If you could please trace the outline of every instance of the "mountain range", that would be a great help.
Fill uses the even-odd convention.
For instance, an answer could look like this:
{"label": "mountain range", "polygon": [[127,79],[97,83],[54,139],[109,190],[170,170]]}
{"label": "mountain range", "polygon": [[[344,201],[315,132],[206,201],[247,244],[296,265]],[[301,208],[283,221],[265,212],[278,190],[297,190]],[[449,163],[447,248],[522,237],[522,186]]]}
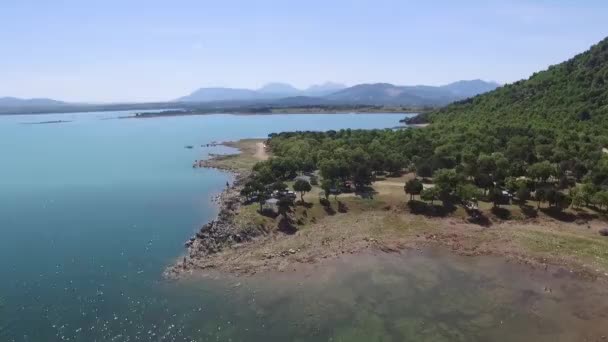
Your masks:
{"label": "mountain range", "polygon": [[14,108],[25,107],[36,107],[57,106],[66,105],[67,103],[50,99],[43,98],[29,99],[23,99],[12,97],[0,97],[0,107],[10,107]]}
{"label": "mountain range", "polygon": [[220,88],[202,88],[188,95],[171,102],[151,103],[96,104],[72,103],[43,98],[29,99],[21,99],[13,97],[0,97],[0,113],[38,113],[68,111],[92,111],[108,109],[117,110],[161,108],[190,108],[199,107],[203,104],[216,108],[236,108],[244,106],[303,106],[332,105],[360,105],[422,107],[437,107],[493,90],[500,85],[496,83],[477,80],[455,82],[444,86],[398,86],[386,83],[361,84],[350,87],[338,83],[328,82],[303,89],[299,89],[285,83],[269,83],[258,89]]}
{"label": "mountain range", "polygon": [[301,90],[284,83],[270,83],[258,89],[214,88],[202,88],[195,91],[190,95],[179,98],[176,102],[193,102],[238,101],[276,100],[280,102],[289,102],[327,104],[337,103],[344,104],[389,105],[416,106],[438,106],[443,105],[493,90],[500,86],[498,83],[479,80],[472,80],[468,81],[460,81],[441,86],[399,86],[387,83],[361,84],[350,87],[345,86],[341,84],[328,82],[324,84],[314,86]]}
{"label": "mountain range", "polygon": [[328,82],[318,85],[314,85],[305,89],[298,89],[289,84],[276,82],[267,84],[258,89],[227,88],[219,87],[201,88],[188,95],[175,100],[178,102],[202,102],[225,101],[242,101],[261,100],[276,99],[297,96],[321,97],[346,88],[343,84]]}

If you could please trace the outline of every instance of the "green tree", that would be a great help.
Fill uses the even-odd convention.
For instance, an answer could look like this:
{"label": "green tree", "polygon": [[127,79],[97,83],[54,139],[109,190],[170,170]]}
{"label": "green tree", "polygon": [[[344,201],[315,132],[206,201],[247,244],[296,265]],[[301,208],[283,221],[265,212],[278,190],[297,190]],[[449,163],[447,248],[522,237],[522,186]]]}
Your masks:
{"label": "green tree", "polygon": [[474,181],[476,185],[484,190],[484,195],[486,194],[488,190],[492,188],[494,184],[490,176],[490,175],[483,173],[478,173],[475,177]]}
{"label": "green tree", "polygon": [[492,174],[493,181],[499,184],[504,183],[505,179],[508,175],[509,166],[509,162],[507,158],[505,158],[503,154],[499,152],[492,153],[492,157],[494,160],[494,164],[495,168]]}
{"label": "green tree", "polygon": [[278,213],[284,217],[285,218],[287,218],[287,216],[294,204],[292,199],[286,196],[283,196],[278,200],[277,205]]}
{"label": "green tree", "polygon": [[520,184],[519,187],[515,193],[515,195],[517,198],[517,199],[523,203],[530,199],[531,194],[529,188],[524,184]]}
{"label": "green tree", "polygon": [[575,208],[579,208],[585,204],[582,191],[580,186],[572,187],[569,191],[570,196],[572,200],[572,206]]}
{"label": "green tree", "polygon": [[294,191],[299,192],[301,197],[301,202],[304,203],[304,201],[303,197],[306,193],[311,191],[313,189],[312,188],[311,184],[307,181],[303,179],[297,179],[293,186]]}
{"label": "green tree", "polygon": [[265,191],[258,191],[256,197],[257,195],[257,200],[259,204],[260,207],[259,208],[260,214],[263,210],[263,206],[270,197],[270,195]]}
{"label": "green tree", "polygon": [[464,180],[462,175],[457,173],[454,169],[440,169],[435,172],[433,176],[433,181],[440,195],[440,199],[445,203],[456,190],[463,181]]}
{"label": "green tree", "polygon": [[562,211],[566,209],[570,206],[572,202],[572,198],[570,196],[558,191],[557,191],[554,197],[553,201],[555,206],[558,210]]}
{"label": "green tree", "polygon": [[356,167],[353,177],[353,181],[354,183],[356,188],[360,190],[371,184],[372,180],[372,176],[371,169],[366,165],[360,165]]}
{"label": "green tree", "polygon": [[479,188],[472,184],[466,183],[468,184],[463,184],[458,187],[457,192],[458,195],[460,199],[464,202],[468,202],[477,203],[478,198],[481,196],[481,192]]}
{"label": "green tree", "polygon": [[385,158],[384,163],[384,168],[389,174],[394,175],[400,175],[404,166],[407,164],[407,160],[405,160],[402,156],[397,153],[393,152],[394,153],[391,153]]}
{"label": "green tree", "polygon": [[269,197],[268,192],[267,194],[266,188],[263,184],[255,179],[251,179],[246,183],[241,191],[241,195],[245,196],[249,200],[255,197],[260,206],[260,213],[263,209],[263,205]]}
{"label": "green tree", "polygon": [[511,192],[509,193],[514,193],[518,191],[522,182],[520,182],[517,178],[513,177],[507,177],[505,180],[504,184],[507,191]]}
{"label": "green tree", "polygon": [[325,199],[329,199],[329,196],[331,192],[331,189],[335,188],[335,181],[329,180],[331,179],[326,179],[324,178],[321,183],[321,188],[323,189],[325,197]]}
{"label": "green tree", "polygon": [[493,207],[498,208],[504,199],[503,191],[500,187],[495,187],[490,190],[488,199],[493,203]]}
{"label": "green tree", "polygon": [[341,176],[341,172],[339,164],[334,160],[324,160],[320,162],[319,167],[320,172],[321,176],[325,179],[330,179],[335,180],[340,178]]}
{"label": "green tree", "polygon": [[593,197],[593,203],[598,206],[600,210],[603,210],[604,208],[608,208],[608,191],[598,191]]}
{"label": "green tree", "polygon": [[287,190],[288,186],[284,182],[280,181],[276,181],[278,182],[274,182],[270,187],[270,190],[273,191],[283,192]]}
{"label": "green tree", "polygon": [[414,178],[407,181],[404,187],[405,192],[410,195],[410,200],[413,200],[415,195],[419,195],[422,192],[423,188],[423,184],[418,179]]}
{"label": "green tree", "polygon": [[439,199],[439,192],[436,186],[433,187],[422,189],[421,195],[421,199],[426,201],[430,201],[433,206],[434,202],[434,201]]}
{"label": "green tree", "polygon": [[598,190],[597,189],[595,185],[591,183],[583,183],[580,187],[580,194],[581,198],[585,205],[586,206],[588,206],[593,203],[593,200],[594,196]]}
{"label": "green tree", "polygon": [[263,186],[257,182],[253,180],[249,180],[249,181],[245,183],[241,191],[240,192],[241,195],[245,197],[247,201],[250,201],[251,199],[259,190],[261,187],[263,190]]}
{"label": "green tree", "polygon": [[540,208],[541,203],[542,203],[548,200],[547,199],[548,194],[547,189],[543,188],[537,188],[535,192],[535,198],[537,202],[537,208],[541,209]]}
{"label": "green tree", "polygon": [[546,183],[548,179],[552,176],[556,175],[556,169],[554,165],[547,161],[542,162],[533,164],[528,167],[528,173],[531,178],[542,183]]}

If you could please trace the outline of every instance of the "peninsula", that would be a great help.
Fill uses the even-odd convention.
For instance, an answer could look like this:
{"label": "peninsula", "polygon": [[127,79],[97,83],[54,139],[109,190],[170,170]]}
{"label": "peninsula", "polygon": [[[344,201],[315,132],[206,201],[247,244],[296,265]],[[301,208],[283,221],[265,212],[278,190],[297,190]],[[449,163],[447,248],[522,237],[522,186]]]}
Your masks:
{"label": "peninsula", "polygon": [[[177,277],[200,270],[213,269],[248,274],[268,270],[288,270],[301,263],[313,263],[323,259],[371,248],[387,252],[433,245],[445,246],[457,253],[467,255],[493,254],[544,268],[561,267],[585,277],[608,279],[608,187],[608,165],[605,106],[601,105],[607,91],[586,91],[595,85],[594,75],[603,74],[608,66],[607,38],[583,54],[522,81],[424,115],[423,120],[431,125],[415,130],[349,130],[322,132],[289,132],[271,135],[264,141],[251,140],[234,143],[243,152],[239,155],[219,157],[203,162],[202,166],[228,169],[239,175],[231,188],[223,194],[218,219],[207,225],[189,241],[187,255],[166,272],[168,276]],[[548,105],[559,120],[548,116],[543,109]],[[576,97],[580,93],[589,93],[584,97]]]}

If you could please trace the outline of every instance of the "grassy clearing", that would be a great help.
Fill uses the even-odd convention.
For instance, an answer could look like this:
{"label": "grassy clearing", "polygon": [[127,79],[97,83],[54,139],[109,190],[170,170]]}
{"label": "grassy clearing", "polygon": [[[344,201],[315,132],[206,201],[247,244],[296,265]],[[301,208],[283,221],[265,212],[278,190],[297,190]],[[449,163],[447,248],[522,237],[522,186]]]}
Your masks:
{"label": "grassy clearing", "polygon": [[571,232],[564,232],[541,230],[521,229],[514,232],[514,236],[518,238],[521,243],[533,252],[556,256],[565,256],[573,258],[582,263],[608,270],[608,239],[588,234],[575,234]]}
{"label": "grassy clearing", "polygon": [[250,171],[257,162],[267,159],[269,156],[263,148],[261,144],[266,140],[262,139],[244,139],[234,142],[229,142],[223,143],[223,145],[239,149],[240,153],[229,155],[218,155],[207,161],[208,166],[222,169],[238,171]]}
{"label": "grassy clearing", "polygon": [[[541,210],[536,212],[536,204],[532,202],[526,203],[528,210],[533,210],[536,215],[525,214],[520,205],[505,205],[497,212],[490,203],[480,202],[480,210],[489,218],[490,226],[481,226],[467,222],[468,214],[459,206],[446,217],[431,217],[413,214],[408,207],[406,195],[402,185],[410,176],[406,175],[398,179],[383,179],[373,184],[373,191],[370,198],[363,198],[352,193],[339,195],[337,199],[331,196],[327,207],[320,204],[322,190],[317,186],[304,196],[304,203],[298,202],[290,216],[295,233],[286,234],[278,229],[282,216],[271,217],[260,215],[258,203],[243,206],[237,218],[238,224],[244,227],[253,224],[265,233],[266,238],[251,247],[238,249],[238,267],[281,269],[293,262],[312,262],[320,259],[371,247],[389,250],[429,243],[437,243],[467,254],[501,254],[534,259],[545,259],[551,262],[569,265],[582,265],[586,268],[608,273],[608,239],[597,234],[597,229],[604,226],[604,218],[588,211],[583,212],[590,218],[586,222],[570,221],[561,221]],[[578,213],[570,209],[566,214],[573,215]],[[283,255],[280,259],[268,256]],[[288,186],[292,188],[293,182],[288,182]],[[285,253],[292,250],[295,254]]]}
{"label": "grassy clearing", "polygon": [[[281,268],[290,262],[306,262],[372,246],[409,245],[428,241],[423,237],[430,234],[436,238],[432,242],[451,246],[455,250],[521,255],[582,265],[608,273],[608,239],[597,235],[597,229],[607,225],[604,216],[588,209],[576,211],[569,209],[557,216],[544,210],[536,210],[537,202],[529,201],[523,205],[502,205],[496,210],[491,203],[479,202],[479,208],[491,224],[485,228],[467,222],[469,215],[460,205],[446,217],[436,218],[412,214],[407,205],[407,197],[403,188],[406,181],[413,178],[414,174],[406,174],[400,177],[379,178],[373,185],[368,197],[364,198],[352,193],[330,196],[330,206],[326,207],[320,204],[323,191],[316,185],[304,197],[304,202],[295,206],[291,216],[295,234],[284,234],[278,230],[282,217],[262,216],[259,212],[259,204],[243,205],[236,219],[236,224],[246,229],[262,230],[268,238],[256,245],[232,255],[222,256],[241,266],[249,265],[254,269],[265,267]],[[263,139],[248,139],[224,144],[241,150],[240,154],[216,157],[209,161],[209,166],[238,171],[249,171],[257,162],[269,158],[263,148]],[[289,250],[297,250],[296,254],[280,259],[267,260],[267,255],[277,255]],[[291,189],[294,182],[287,182]]]}

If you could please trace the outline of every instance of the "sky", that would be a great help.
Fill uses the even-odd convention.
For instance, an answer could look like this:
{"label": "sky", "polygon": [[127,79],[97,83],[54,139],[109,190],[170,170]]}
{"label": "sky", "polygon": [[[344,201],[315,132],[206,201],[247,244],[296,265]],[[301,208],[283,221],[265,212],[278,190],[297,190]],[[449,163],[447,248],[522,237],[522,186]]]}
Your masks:
{"label": "sky", "polygon": [[257,88],[268,82],[286,82],[301,88],[328,81],[352,85],[360,83],[385,82],[401,85],[438,85],[465,79],[481,79],[507,83],[521,79],[582,52],[608,35],[608,1],[602,0],[527,0],[432,0],[420,1],[398,0],[216,0],[0,0],[0,95],[26,98],[45,97],[74,102],[135,102],[172,100],[202,87],[220,86],[224,87]]}

